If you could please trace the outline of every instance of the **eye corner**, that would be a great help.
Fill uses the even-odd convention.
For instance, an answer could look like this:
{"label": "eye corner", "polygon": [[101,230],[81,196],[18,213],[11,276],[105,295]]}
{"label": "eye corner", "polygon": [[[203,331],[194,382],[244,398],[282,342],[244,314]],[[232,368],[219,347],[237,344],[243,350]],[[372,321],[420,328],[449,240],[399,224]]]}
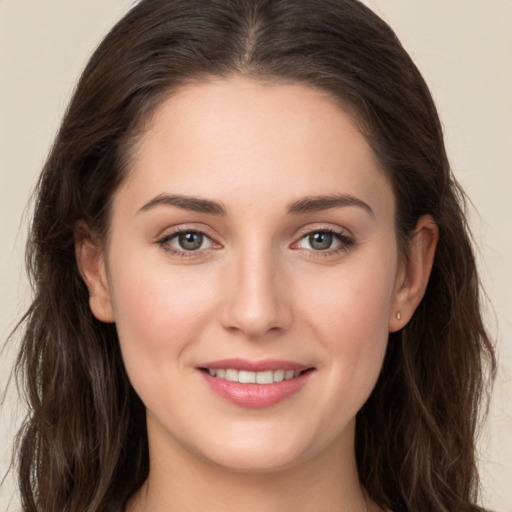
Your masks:
{"label": "eye corner", "polygon": [[[291,249],[302,251],[314,257],[336,257],[350,250],[356,243],[355,238],[348,230],[342,229],[335,229],[331,227],[319,227],[317,228],[304,230],[300,232],[297,239],[290,246]],[[312,237],[319,236],[316,240]]]}
{"label": "eye corner", "polygon": [[189,227],[180,227],[164,234],[156,239],[155,242],[159,247],[167,253],[176,256],[184,258],[191,258],[205,256],[209,250],[224,247],[211,236],[200,229]]}

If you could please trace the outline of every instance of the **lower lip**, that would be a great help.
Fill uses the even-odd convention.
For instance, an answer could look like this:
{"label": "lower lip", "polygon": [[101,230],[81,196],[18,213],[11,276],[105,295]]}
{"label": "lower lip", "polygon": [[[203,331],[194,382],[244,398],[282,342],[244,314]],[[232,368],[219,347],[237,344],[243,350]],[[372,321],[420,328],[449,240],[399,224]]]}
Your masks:
{"label": "lower lip", "polygon": [[243,384],[212,376],[208,373],[204,371],[199,371],[213,392],[235,405],[247,408],[263,408],[270,407],[284,401],[299,391],[306,383],[313,372],[309,370],[295,378],[271,384]]}

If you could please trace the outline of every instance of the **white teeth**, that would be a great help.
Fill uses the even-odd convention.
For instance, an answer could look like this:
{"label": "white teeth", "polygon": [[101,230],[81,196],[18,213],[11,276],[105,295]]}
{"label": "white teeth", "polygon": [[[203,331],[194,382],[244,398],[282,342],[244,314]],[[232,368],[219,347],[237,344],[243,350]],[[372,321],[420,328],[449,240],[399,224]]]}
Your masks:
{"label": "white teeth", "polygon": [[209,375],[224,379],[232,382],[247,383],[270,384],[292,379],[298,377],[301,372],[292,370],[285,370],[281,369],[272,371],[272,370],[258,372],[232,369],[208,369]]}
{"label": "white teeth", "polygon": [[234,369],[226,369],[225,376],[224,378],[229,381],[236,382],[240,381],[239,380],[239,374],[238,370]]}
{"label": "white teeth", "polygon": [[274,382],[274,376],[272,371],[261,371],[263,372],[258,372],[255,375],[257,384],[270,384]]}
{"label": "white teeth", "polygon": [[284,380],[285,374],[285,370],[277,370],[273,372],[274,383],[275,382],[279,382]]}
{"label": "white teeth", "polygon": [[256,373],[252,371],[245,371],[241,370],[237,373],[239,373],[238,377],[238,381],[241,383],[256,383]]}

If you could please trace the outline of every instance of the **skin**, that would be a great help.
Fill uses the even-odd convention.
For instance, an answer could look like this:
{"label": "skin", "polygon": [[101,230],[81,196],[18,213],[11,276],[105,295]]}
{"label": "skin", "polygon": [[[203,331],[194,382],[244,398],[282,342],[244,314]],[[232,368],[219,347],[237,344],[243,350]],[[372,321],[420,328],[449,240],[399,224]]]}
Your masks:
{"label": "skin", "polygon": [[[355,416],[373,389],[382,365],[389,333],[404,327],[424,294],[438,233],[430,217],[421,218],[406,258],[398,252],[394,227],[395,204],[392,190],[369,145],[350,118],[324,92],[303,86],[264,83],[238,77],[185,86],[163,103],[147,125],[125,179],[113,198],[111,229],[107,243],[97,243],[93,233],[77,242],[77,260],[90,292],[90,307],[99,320],[116,323],[125,364],[133,386],[146,405],[151,466],[148,481],[127,507],[129,511],[195,511],[206,506],[211,511],[351,511],[380,510],[366,497],[358,482],[354,451]],[[314,368],[303,389],[271,408],[249,409],[232,404],[211,391],[197,368],[203,362],[235,357],[256,361],[268,358],[290,360]],[[199,212],[154,200],[164,194],[213,200],[224,208],[225,214]],[[290,206],[300,200],[340,194],[365,203],[338,205],[305,212],[289,212]],[[175,233],[176,228],[205,233],[199,250],[184,252]],[[340,234],[327,250],[319,250],[308,235],[330,231]]]}

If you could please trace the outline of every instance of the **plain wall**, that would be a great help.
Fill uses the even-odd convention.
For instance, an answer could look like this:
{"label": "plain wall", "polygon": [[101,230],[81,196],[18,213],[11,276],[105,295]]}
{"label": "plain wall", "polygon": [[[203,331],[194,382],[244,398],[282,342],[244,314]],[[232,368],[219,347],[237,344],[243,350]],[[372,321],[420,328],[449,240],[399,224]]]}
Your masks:
{"label": "plain wall", "polygon": [[[423,73],[434,95],[445,130],[448,150],[454,171],[472,200],[471,222],[478,247],[483,283],[493,305],[486,307],[489,325],[497,340],[500,366],[488,423],[479,444],[484,504],[497,512],[512,512],[512,138],[512,0],[367,0],[368,4],[390,23]],[[4,341],[29,303],[30,294],[23,267],[23,248],[26,231],[26,218],[22,220],[29,197],[77,78],[89,55],[109,28],[132,4],[126,0],[0,0],[0,242],[0,342]],[[23,410],[11,387],[0,413],[0,480],[8,466],[12,440]],[[4,389],[12,365],[17,340],[15,336],[0,358],[0,389]],[[0,510],[17,510],[15,486],[11,476],[0,489]]]}

